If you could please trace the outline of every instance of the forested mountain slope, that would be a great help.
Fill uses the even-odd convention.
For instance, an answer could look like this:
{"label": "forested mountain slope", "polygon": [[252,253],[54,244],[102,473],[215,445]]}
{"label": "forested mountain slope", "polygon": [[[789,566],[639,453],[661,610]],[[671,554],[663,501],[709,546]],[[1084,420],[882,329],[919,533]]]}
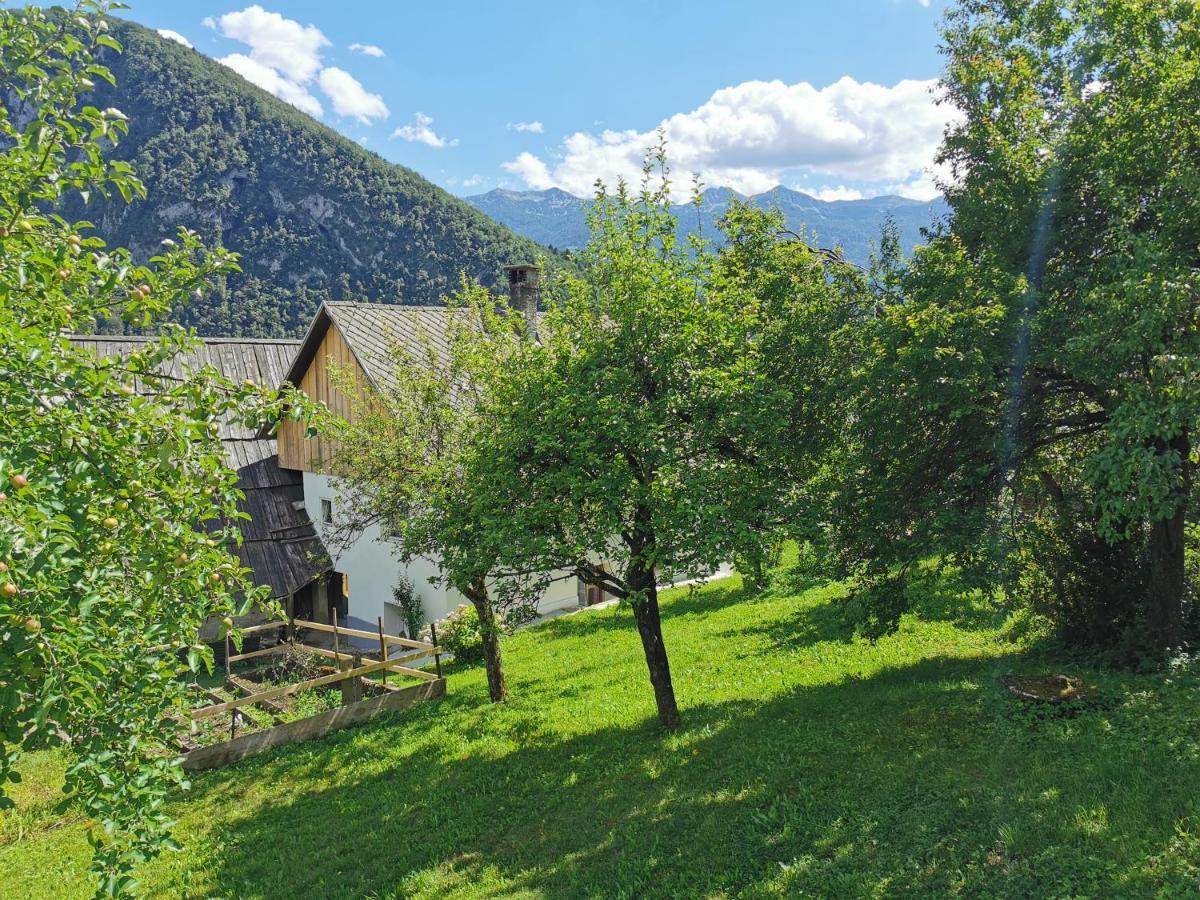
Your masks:
{"label": "forested mountain slope", "polygon": [[131,161],[147,189],[147,199],[128,206],[120,200],[73,204],[67,213],[95,222],[99,234],[115,245],[129,246],[140,259],[148,256],[181,225],[242,254],[243,271],[175,315],[204,334],[279,336],[300,334],[321,299],[355,299],[412,304],[434,303],[456,286],[460,273],[496,285],[504,264],[533,260],[543,250],[406,168],[388,162],[254,86],[218,62],[133,23],[115,22],[112,30],[126,50],[105,58],[117,80],[115,89],[101,82],[90,102],[100,107],[118,107],[129,117],[130,131],[112,155]]}

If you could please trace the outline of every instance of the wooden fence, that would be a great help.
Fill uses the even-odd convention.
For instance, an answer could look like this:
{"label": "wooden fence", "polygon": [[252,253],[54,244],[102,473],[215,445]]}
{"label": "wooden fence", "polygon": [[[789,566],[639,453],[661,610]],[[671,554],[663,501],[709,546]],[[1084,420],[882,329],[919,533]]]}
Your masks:
{"label": "wooden fence", "polygon": [[[201,707],[190,712],[194,721],[230,712],[230,740],[221,744],[197,748],[184,755],[184,768],[195,769],[222,765],[274,746],[312,738],[359,721],[386,710],[401,709],[425,699],[434,699],[445,694],[445,681],[441,673],[441,651],[436,641],[436,631],[431,631],[432,640],[428,642],[386,634],[381,626],[374,632],[303,620],[273,621],[240,629],[242,635],[284,628],[289,639],[271,647],[232,655],[230,641],[226,636],[225,670],[227,687],[244,695]],[[257,692],[235,679],[230,668],[232,663],[289,652],[296,647],[334,660],[340,671]],[[309,689],[337,684],[377,673],[389,694],[361,701],[361,681],[352,693],[357,700],[318,715],[285,724],[278,717],[280,700]],[[272,714],[276,727],[238,737],[236,733],[240,708],[260,704]],[[379,660],[364,661],[362,652],[344,652],[340,647],[343,636],[378,640]],[[295,643],[295,636],[298,630],[314,630],[334,635],[334,649]],[[416,679],[427,684],[402,689],[386,685],[388,673]],[[437,672],[428,672],[405,664],[431,657]],[[393,646],[409,650],[396,656],[390,655]]]}

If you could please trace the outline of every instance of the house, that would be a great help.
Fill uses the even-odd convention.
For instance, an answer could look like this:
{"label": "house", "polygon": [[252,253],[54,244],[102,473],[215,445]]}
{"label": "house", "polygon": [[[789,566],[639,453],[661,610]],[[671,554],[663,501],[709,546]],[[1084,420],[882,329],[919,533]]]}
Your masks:
{"label": "house", "polygon": [[[355,415],[354,402],[341,387],[352,382],[361,390],[384,395],[395,379],[393,347],[400,346],[419,358],[427,342],[447,344],[448,324],[455,312],[443,307],[404,306],[351,302],[329,302],[320,306],[283,379],[352,423]],[[325,541],[334,553],[331,604],[338,608],[344,621],[352,627],[373,629],[382,618],[384,630],[394,634],[404,629],[402,613],[393,602],[393,588],[403,576],[414,585],[428,622],[445,616],[466,599],[440,582],[438,560],[419,559],[407,564],[398,561],[394,542],[372,525],[336,549],[332,540]],[[279,467],[299,473],[302,480],[304,501],[319,534],[330,536],[338,519],[338,478],[325,473],[337,450],[326,437],[306,437],[304,424],[285,420],[278,431]],[[565,572],[563,578],[550,584],[537,603],[541,615],[602,601],[604,594]],[[537,269],[531,266],[508,267],[511,303],[535,322],[538,286]],[[350,378],[334,379],[334,371],[344,372]]]}
{"label": "house", "polygon": [[[323,436],[307,437],[305,424],[285,419],[275,435],[228,421],[220,427],[228,464],[239,473],[238,488],[246,495],[239,508],[251,517],[238,523],[244,542],[232,550],[258,583],[297,618],[310,619],[374,631],[381,618],[385,631],[395,634],[405,631],[403,616],[393,600],[393,589],[403,576],[414,586],[428,622],[443,618],[466,599],[442,583],[437,559],[419,559],[406,564],[398,561],[395,543],[372,525],[347,542],[330,540],[337,515],[338,483],[324,468],[337,449]],[[332,376],[335,370],[350,372],[358,388],[384,396],[395,379],[393,347],[399,346],[419,356],[427,341],[447,343],[451,309],[350,302],[331,302],[321,305],[302,341],[207,337],[197,350],[172,363],[172,375],[207,364],[234,382],[248,381],[273,388],[290,383],[353,423],[354,404]],[[603,591],[565,572],[544,591],[537,604],[540,615],[593,604],[608,599]],[[537,268],[530,266],[508,266],[511,304],[536,327],[539,284]],[[148,338],[96,335],[71,337],[72,342],[102,357],[127,354]],[[206,640],[216,636],[211,623],[201,634]],[[263,619],[257,614],[239,623],[245,625]]]}
{"label": "house", "polygon": [[[279,465],[276,440],[236,422],[223,422],[220,433],[229,466],[238,473],[238,488],[245,494],[238,507],[251,518],[237,522],[244,541],[232,550],[243,566],[249,569],[254,583],[268,587],[270,596],[301,617],[311,613],[317,595],[324,597],[330,560],[306,509],[302,474]],[[232,338],[208,338],[193,352],[173,361],[171,374],[178,376],[207,364],[234,382],[249,381],[274,388],[282,383],[300,346],[300,341]],[[149,340],[143,337],[90,335],[70,337],[72,343],[102,358],[127,355]],[[216,629],[211,623],[201,632],[204,639],[215,639]],[[253,614],[239,624],[251,624],[263,617]]]}

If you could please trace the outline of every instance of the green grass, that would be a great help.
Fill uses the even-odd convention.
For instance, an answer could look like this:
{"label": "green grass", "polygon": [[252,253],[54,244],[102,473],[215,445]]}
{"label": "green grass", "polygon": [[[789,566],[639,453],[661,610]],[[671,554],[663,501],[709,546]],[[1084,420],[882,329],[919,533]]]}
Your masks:
{"label": "green grass", "polygon": [[[684,719],[683,731],[666,737],[658,730],[639,644],[627,610],[592,611],[518,633],[506,645],[513,701],[500,709],[488,705],[482,670],[453,673],[447,699],[312,743],[286,748],[195,779],[192,793],[175,804],[184,851],[156,860],[141,873],[146,892],[156,896],[320,897],[969,896],[1199,896],[1200,892],[1200,707],[1197,678],[1080,672],[1101,689],[1106,703],[1073,716],[1035,715],[1000,692],[999,674],[1055,670],[1063,664],[1003,640],[990,610],[947,603],[933,594],[924,618],[907,617],[900,632],[874,645],[844,641],[833,584],[788,597],[748,598],[731,579],[692,593],[677,591],[664,604],[664,627]],[[85,896],[88,848],[79,822],[51,810],[60,769],[52,756],[29,759],[16,813],[0,818],[0,897]]]}

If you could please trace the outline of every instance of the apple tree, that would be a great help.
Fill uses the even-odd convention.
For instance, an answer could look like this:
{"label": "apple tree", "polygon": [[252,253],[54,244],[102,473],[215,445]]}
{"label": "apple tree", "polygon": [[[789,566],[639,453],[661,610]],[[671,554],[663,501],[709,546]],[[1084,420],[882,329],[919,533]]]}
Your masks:
{"label": "apple tree", "polygon": [[116,894],[132,890],[134,865],[171,845],[165,801],[172,790],[185,785],[173,739],[187,705],[184,674],[212,658],[196,635],[209,616],[227,617],[261,597],[229,551],[237,537],[236,477],[224,461],[218,425],[229,416],[264,421],[281,408],[275,398],[251,385],[230,384],[211,370],[188,371],[171,363],[189,351],[195,339],[170,326],[126,356],[99,359],[65,337],[116,317],[137,328],[147,326],[235,265],[231,253],[206,250],[184,230],[144,266],[96,237],[86,222],[68,222],[52,212],[67,194],[139,196],[144,192],[126,164],[105,160],[102,149],[119,142],[127,126],[118,109],[95,109],[84,99],[96,80],[111,77],[95,58],[100,48],[120,49],[106,30],[106,4],[83,2],[74,10],[0,9],[0,382],[0,765],[0,805],[6,783],[19,780],[16,762],[25,751],[59,745],[69,756],[64,799],[86,814],[99,893]]}

